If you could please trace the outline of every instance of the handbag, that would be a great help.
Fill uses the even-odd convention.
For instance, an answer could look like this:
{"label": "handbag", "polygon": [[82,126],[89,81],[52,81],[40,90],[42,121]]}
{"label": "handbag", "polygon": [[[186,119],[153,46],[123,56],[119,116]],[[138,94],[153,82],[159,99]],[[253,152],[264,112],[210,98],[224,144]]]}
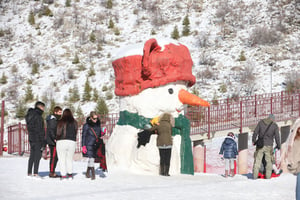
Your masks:
{"label": "handbag", "polygon": [[255,144],[257,148],[263,148],[264,144],[264,136],[267,131],[273,122],[271,122],[268,126],[267,128],[261,137],[258,137],[257,141],[253,144]]}
{"label": "handbag", "polygon": [[96,141],[95,145],[98,149],[99,145],[100,147],[101,141],[96,134],[93,128],[91,128],[91,129],[94,134],[96,138]]}

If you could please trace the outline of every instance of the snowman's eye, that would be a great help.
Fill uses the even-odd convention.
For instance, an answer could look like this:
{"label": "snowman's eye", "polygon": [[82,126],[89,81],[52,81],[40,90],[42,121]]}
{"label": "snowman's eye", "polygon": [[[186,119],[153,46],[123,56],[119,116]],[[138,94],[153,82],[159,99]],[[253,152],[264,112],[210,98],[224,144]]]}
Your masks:
{"label": "snowman's eye", "polygon": [[173,94],[173,92],[174,92],[172,88],[169,88],[168,90],[169,94]]}

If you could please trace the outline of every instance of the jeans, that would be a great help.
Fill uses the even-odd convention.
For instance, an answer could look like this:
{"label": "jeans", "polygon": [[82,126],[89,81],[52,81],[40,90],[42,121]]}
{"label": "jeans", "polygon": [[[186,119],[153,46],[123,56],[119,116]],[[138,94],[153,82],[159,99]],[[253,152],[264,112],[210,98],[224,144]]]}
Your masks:
{"label": "jeans", "polygon": [[300,173],[297,174],[296,189],[296,200],[300,200]]}

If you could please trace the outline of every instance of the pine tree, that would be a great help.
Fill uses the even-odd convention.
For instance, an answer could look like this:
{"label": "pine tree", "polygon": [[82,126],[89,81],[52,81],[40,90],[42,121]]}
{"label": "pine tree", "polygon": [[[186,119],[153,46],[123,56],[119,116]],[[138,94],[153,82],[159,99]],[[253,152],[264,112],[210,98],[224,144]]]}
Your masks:
{"label": "pine tree", "polygon": [[105,101],[103,98],[100,98],[97,102],[97,104],[95,110],[98,114],[105,115],[103,114],[108,114],[109,111]]}
{"label": "pine tree", "polygon": [[94,76],[95,74],[95,70],[93,65],[92,65],[89,70],[88,74],[89,78],[90,76]]}
{"label": "pine tree", "polygon": [[183,21],[183,27],[184,25],[182,33],[183,36],[188,36],[190,33],[190,25],[189,27],[190,23],[189,20],[188,15],[186,15]]}
{"label": "pine tree", "polygon": [[178,38],[179,40],[179,34],[177,26],[175,26],[173,31],[171,35],[172,38],[177,40]]}
{"label": "pine tree", "polygon": [[109,29],[113,29],[114,27],[114,23],[112,19],[110,18],[108,27]]}
{"label": "pine tree", "polygon": [[34,97],[31,86],[27,86],[25,93],[25,99],[24,100],[26,104],[28,101],[32,101],[34,98]]}
{"label": "pine tree", "polygon": [[96,40],[96,37],[93,31],[90,35],[90,40],[93,44]]}
{"label": "pine tree", "polygon": [[33,74],[37,74],[39,71],[39,64],[38,63],[34,63],[33,65],[32,63],[32,69],[31,73]]}
{"label": "pine tree", "polygon": [[72,64],[78,64],[80,62],[79,59],[79,58],[77,54],[75,54],[75,56],[72,62]]}
{"label": "pine tree", "polygon": [[27,109],[24,102],[23,101],[19,101],[17,104],[16,113],[16,118],[23,119],[21,118],[25,118],[26,113],[26,109]]}
{"label": "pine tree", "polygon": [[80,100],[79,90],[77,85],[74,85],[74,87],[69,89],[69,95],[70,93],[69,101],[72,103],[76,102]]}
{"label": "pine tree", "polygon": [[77,120],[79,124],[83,124],[85,121],[83,112],[80,106],[78,104],[78,106],[75,113]]}
{"label": "pine tree", "polygon": [[65,3],[66,8],[67,7],[71,7],[71,0],[66,0]]}
{"label": "pine tree", "polygon": [[82,97],[83,99],[81,100],[86,101],[90,101],[91,97],[91,93],[92,89],[89,83],[89,81],[87,77],[85,84],[83,97]]}
{"label": "pine tree", "polygon": [[108,9],[112,9],[113,5],[113,4],[112,0],[108,0],[106,6]]}
{"label": "pine tree", "polygon": [[93,101],[97,101],[99,97],[99,94],[97,89],[95,87],[93,90]]}
{"label": "pine tree", "polygon": [[28,19],[28,21],[30,25],[34,25],[35,23],[34,13],[31,11],[30,11]]}
{"label": "pine tree", "polygon": [[7,78],[4,72],[3,71],[2,76],[0,80],[0,84],[6,84],[7,82]]}

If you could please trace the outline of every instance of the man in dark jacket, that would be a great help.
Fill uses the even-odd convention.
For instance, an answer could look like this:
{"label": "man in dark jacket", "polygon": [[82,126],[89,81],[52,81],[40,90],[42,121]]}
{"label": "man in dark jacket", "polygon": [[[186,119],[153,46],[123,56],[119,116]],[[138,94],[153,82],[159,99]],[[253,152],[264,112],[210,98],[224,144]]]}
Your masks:
{"label": "man in dark jacket", "polygon": [[39,101],[35,103],[35,108],[30,108],[27,113],[25,117],[28,132],[29,136],[30,150],[30,156],[28,162],[28,176],[32,176],[32,169],[34,165],[33,175],[38,178],[38,174],[39,164],[42,154],[42,152],[45,148],[46,143],[45,141],[45,137],[44,120],[42,116],[43,112],[44,112],[45,104]]}
{"label": "man in dark jacket", "polygon": [[279,130],[278,126],[274,120],[275,120],[275,116],[272,114],[270,114],[269,117],[259,121],[259,122],[254,131],[252,138],[253,146],[257,143],[258,138],[263,138],[263,147],[257,147],[254,156],[253,175],[253,179],[257,179],[262,160],[263,156],[265,156],[266,164],[266,178],[269,179],[271,178],[272,170],[272,159],[273,145],[274,137],[277,145],[276,148],[280,149],[280,144]]}
{"label": "man in dark jacket", "polygon": [[50,149],[50,159],[49,166],[50,170],[49,177],[53,178],[60,177],[55,173],[55,169],[58,161],[56,149],[56,139],[57,121],[61,118],[62,112],[62,108],[58,106],[55,106],[53,112],[53,114],[48,115],[46,119],[47,125],[47,143]]}

